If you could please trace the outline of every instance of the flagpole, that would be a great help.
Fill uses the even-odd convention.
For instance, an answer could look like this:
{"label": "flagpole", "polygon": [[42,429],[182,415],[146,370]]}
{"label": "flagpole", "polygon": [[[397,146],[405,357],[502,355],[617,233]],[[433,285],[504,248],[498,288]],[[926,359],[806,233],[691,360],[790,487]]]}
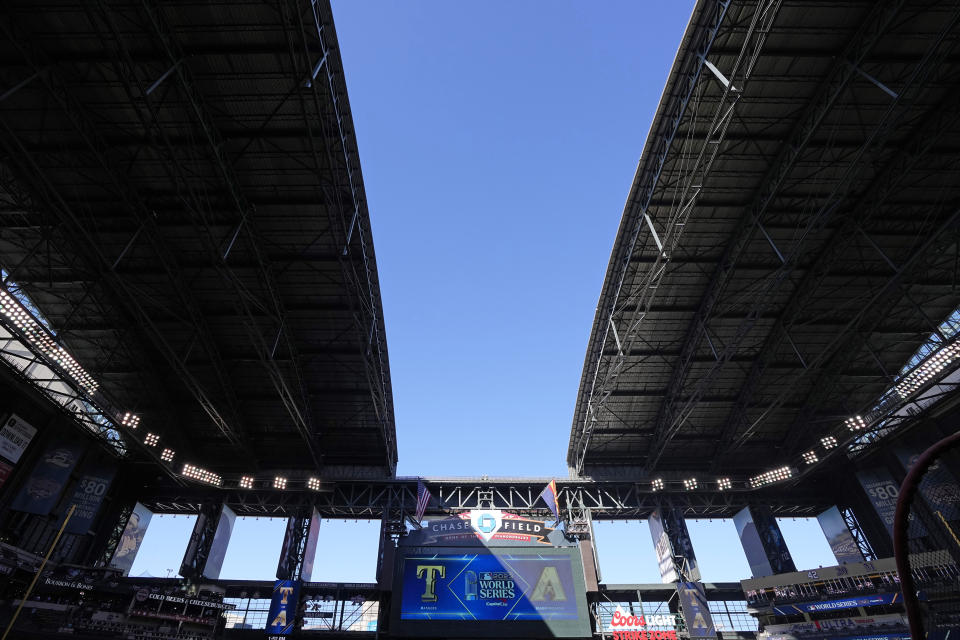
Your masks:
{"label": "flagpole", "polygon": [[23,607],[30,595],[43,570],[60,539],[68,523],[76,509],[76,504],[72,504],[61,526],[48,551],[21,600],[3,635],[0,640],[6,640]]}

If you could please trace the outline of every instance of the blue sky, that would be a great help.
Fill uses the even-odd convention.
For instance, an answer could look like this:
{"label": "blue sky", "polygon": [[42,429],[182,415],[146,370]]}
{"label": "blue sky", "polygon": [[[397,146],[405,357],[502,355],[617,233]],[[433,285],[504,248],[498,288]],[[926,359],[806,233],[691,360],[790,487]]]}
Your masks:
{"label": "blue sky", "polygon": [[[620,217],[644,142],[693,3],[620,1],[597,3],[543,3],[363,2],[336,0],[334,10],[369,205],[383,299],[399,445],[399,475],[448,476],[566,476],[566,447],[590,328]],[[659,581],[646,522],[600,524],[597,533],[603,578],[610,583]],[[320,530],[339,552],[317,559],[315,580],[372,580],[377,524],[327,521]],[[241,519],[224,564],[224,577],[273,579],[282,533],[282,521]],[[731,522],[689,522],[706,580],[737,580],[749,574]],[[162,576],[179,565],[192,519],[154,517],[133,572]],[[834,563],[816,521],[784,521],[780,523],[800,568]]]}

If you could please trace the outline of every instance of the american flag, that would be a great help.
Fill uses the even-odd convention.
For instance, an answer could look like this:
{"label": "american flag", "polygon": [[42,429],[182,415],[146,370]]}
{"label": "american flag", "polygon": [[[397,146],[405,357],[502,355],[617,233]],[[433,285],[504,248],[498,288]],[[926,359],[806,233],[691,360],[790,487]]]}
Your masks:
{"label": "american flag", "polygon": [[417,498],[416,515],[416,520],[418,523],[422,521],[423,516],[432,497],[429,491],[425,486],[420,478],[418,478]]}

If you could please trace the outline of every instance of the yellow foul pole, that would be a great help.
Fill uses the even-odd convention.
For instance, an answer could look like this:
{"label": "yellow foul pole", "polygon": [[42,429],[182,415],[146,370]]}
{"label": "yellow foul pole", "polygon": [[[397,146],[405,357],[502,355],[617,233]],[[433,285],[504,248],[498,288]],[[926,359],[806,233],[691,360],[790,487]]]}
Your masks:
{"label": "yellow foul pole", "polygon": [[18,617],[23,607],[30,595],[37,581],[60,539],[68,523],[76,509],[76,504],[72,504],[58,532],[41,564],[21,600],[2,637],[0,640],[6,640]]}

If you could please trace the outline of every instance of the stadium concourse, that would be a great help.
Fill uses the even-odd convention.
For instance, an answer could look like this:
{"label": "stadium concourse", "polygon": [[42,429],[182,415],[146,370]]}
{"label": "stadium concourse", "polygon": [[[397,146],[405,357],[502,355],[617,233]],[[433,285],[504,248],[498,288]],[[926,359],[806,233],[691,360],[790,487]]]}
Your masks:
{"label": "stadium concourse", "polygon": [[[899,568],[894,559],[894,516],[901,483],[922,452],[960,425],[960,268],[960,3],[928,0],[699,0],[682,37],[623,212],[590,338],[569,439],[569,478],[398,478],[393,401],[378,275],[350,105],[330,6],[326,0],[65,3],[40,0],[0,6],[0,550],[3,638],[504,637],[663,640],[681,638],[908,638],[904,601],[919,598],[919,620],[932,638],[960,632],[960,456],[948,450],[929,468],[914,495]],[[320,520],[348,516],[382,523],[375,584],[311,581]],[[597,572],[593,521],[648,518],[662,584],[605,585]],[[235,517],[250,515],[286,518],[275,583],[219,579]],[[733,517],[751,572],[739,583],[704,583],[684,518]],[[176,579],[127,576],[153,514],[191,514],[197,518]],[[837,566],[797,568],[775,520],[784,515],[817,516]]]}

